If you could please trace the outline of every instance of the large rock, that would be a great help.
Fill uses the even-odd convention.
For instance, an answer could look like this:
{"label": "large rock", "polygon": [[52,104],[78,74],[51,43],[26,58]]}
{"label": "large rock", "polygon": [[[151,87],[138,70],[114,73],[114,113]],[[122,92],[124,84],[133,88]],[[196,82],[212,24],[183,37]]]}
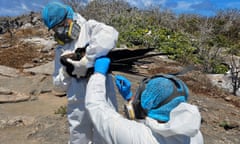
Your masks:
{"label": "large rock", "polygon": [[25,101],[30,100],[31,96],[29,95],[17,93],[13,93],[15,94],[7,95],[0,95],[0,104],[3,103],[12,103],[21,102]]}
{"label": "large rock", "polygon": [[[218,87],[229,93],[233,93],[233,84],[231,76],[224,74],[206,74],[206,75],[210,80],[213,85]],[[238,89],[236,93],[237,96],[240,96],[240,89]]]}
{"label": "large rock", "polygon": [[0,65],[0,75],[10,77],[18,77],[19,75],[19,70],[18,70],[14,68],[12,68],[5,66]]}
{"label": "large rock", "polygon": [[54,61],[52,61],[50,62],[40,66],[28,69],[25,69],[24,72],[29,72],[35,74],[41,74],[52,75],[54,67]]}
{"label": "large rock", "polygon": [[13,91],[7,88],[1,87],[0,88],[0,103],[9,103],[20,102],[29,100],[31,98],[30,95],[23,94],[16,92]]}

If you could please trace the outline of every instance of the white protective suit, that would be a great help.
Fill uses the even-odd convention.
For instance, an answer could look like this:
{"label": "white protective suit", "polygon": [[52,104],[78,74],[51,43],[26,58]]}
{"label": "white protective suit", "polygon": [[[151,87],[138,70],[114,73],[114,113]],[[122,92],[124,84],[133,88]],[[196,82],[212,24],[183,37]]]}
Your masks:
{"label": "white protective suit", "polygon": [[[70,130],[70,137],[69,144],[85,144],[90,143],[93,141],[98,140],[97,135],[93,130],[93,126],[89,116],[86,112],[84,100],[85,98],[86,87],[88,79],[83,78],[77,79],[71,77],[64,72],[62,66],[60,62],[60,57],[63,52],[67,50],[68,52],[69,50],[73,51],[77,48],[83,47],[87,44],[89,44],[86,50],[86,56],[89,62],[89,63],[93,64],[96,58],[102,56],[106,55],[110,50],[114,48],[118,38],[118,32],[114,28],[98,22],[94,20],[87,21],[79,14],[75,13],[74,18],[81,27],[81,31],[78,40],[66,44],[62,46],[58,46],[55,51],[55,69],[53,75],[53,81],[56,91],[67,92],[68,105],[67,106],[67,114]],[[112,109],[117,109],[117,101],[115,95],[114,86],[111,75],[108,75],[106,85],[107,83],[107,90],[110,91],[105,98],[107,98],[107,103],[112,106]],[[99,143],[103,144],[103,142],[94,142]]]}
{"label": "white protective suit", "polygon": [[88,83],[87,88],[85,103],[86,103],[86,107],[89,113],[94,126],[98,131],[107,144],[203,144],[203,138],[201,133],[199,129],[201,117],[197,107],[186,103],[182,103],[172,110],[170,114],[170,120],[166,123],[159,123],[155,120],[148,117],[144,120],[137,122],[132,120],[128,120],[118,113],[107,103],[105,95],[111,91],[106,91],[105,83],[106,77],[99,73],[94,73],[91,77]]}

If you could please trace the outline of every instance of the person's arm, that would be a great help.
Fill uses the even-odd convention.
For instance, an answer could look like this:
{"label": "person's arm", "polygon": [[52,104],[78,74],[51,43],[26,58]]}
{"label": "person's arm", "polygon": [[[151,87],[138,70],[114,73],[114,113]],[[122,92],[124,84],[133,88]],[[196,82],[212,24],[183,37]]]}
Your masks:
{"label": "person's arm", "polygon": [[[72,60],[70,59],[66,60],[74,66],[74,68],[72,74],[77,76],[79,78],[86,75],[87,71],[88,68],[92,68],[94,64],[96,58],[103,57],[101,56],[106,56],[116,45],[118,37],[118,33],[114,28],[103,23],[98,22],[94,20],[90,20],[81,26],[81,34],[79,35],[79,39],[76,44],[75,49],[79,47],[79,46],[86,47],[86,52],[84,56],[82,57],[80,61]],[[80,42],[86,42],[87,39],[88,43],[83,44]]]}
{"label": "person's arm", "polygon": [[[105,69],[103,73],[98,71],[102,71],[104,69],[105,63],[99,63],[98,58],[95,64],[95,72],[90,78],[87,85],[85,101],[85,105],[88,112],[95,128],[98,132],[104,139],[106,143],[129,144],[127,143],[149,144],[156,143],[156,141],[152,134],[150,129],[143,124],[128,120],[123,117],[118,113],[114,109],[114,108],[109,105],[106,99],[106,74],[107,70]],[[96,65],[98,65],[100,70],[96,70]]]}
{"label": "person's arm", "polygon": [[128,120],[123,117],[112,108],[106,101],[106,92],[105,83],[106,77],[100,73],[96,73],[91,76],[91,77],[87,85],[86,97],[85,100],[86,108],[89,113],[92,122],[93,122],[94,126],[99,133],[104,139],[107,143],[111,143],[124,144],[133,143],[144,144],[148,143],[149,144],[156,143],[156,141],[153,136],[150,130],[142,124],[137,122]]}
{"label": "person's arm", "polygon": [[54,67],[54,71],[52,76],[53,78],[53,84],[55,88],[55,90],[61,92],[65,92],[67,89],[71,81],[71,77],[69,76],[65,70],[65,68],[60,62],[60,56],[61,56],[63,52],[63,48],[60,46],[58,46],[55,50],[55,54]]}
{"label": "person's arm", "polygon": [[90,66],[92,61],[93,63],[97,57],[105,56],[114,48],[115,48],[118,38],[118,31],[112,27],[103,23],[98,22],[94,20],[89,20],[87,23],[89,31],[90,31],[90,38],[89,45],[86,50],[86,57],[90,62]]}

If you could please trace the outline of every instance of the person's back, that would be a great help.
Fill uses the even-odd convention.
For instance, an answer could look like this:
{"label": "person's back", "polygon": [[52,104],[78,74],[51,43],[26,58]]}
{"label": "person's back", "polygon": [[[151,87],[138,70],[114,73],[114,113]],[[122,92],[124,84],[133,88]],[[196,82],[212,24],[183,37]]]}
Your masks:
{"label": "person's back", "polygon": [[[165,144],[203,144],[203,138],[200,131],[201,117],[197,107],[193,105],[186,103],[188,95],[188,87],[181,81],[172,77],[158,76],[148,79],[138,90],[138,91],[134,97],[128,97],[129,103],[126,107],[127,108],[126,112],[128,116],[132,114],[135,118],[132,120],[127,119],[118,113],[107,104],[106,101],[105,94],[107,93],[105,83],[106,78],[103,71],[101,72],[106,63],[100,58],[95,65],[95,72],[91,77],[88,83],[85,104],[94,125],[106,143],[111,144]],[[129,87],[127,80],[119,76],[115,76],[117,87],[125,99],[131,93],[127,87]]]}
{"label": "person's back", "polygon": [[168,122],[164,123],[160,123],[157,121],[149,117],[146,117],[145,124],[148,127],[152,130],[153,134],[156,138],[159,143],[170,144],[202,144],[203,140],[202,135],[200,131],[200,125],[201,117],[197,107],[193,105],[191,105],[187,103],[180,103],[179,105],[170,112],[170,118]]}

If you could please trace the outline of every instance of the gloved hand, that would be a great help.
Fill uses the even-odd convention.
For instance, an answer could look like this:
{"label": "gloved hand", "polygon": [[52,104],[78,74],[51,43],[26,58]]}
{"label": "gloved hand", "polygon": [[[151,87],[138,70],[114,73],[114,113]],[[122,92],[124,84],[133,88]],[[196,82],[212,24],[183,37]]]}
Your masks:
{"label": "gloved hand", "polygon": [[123,76],[119,75],[116,75],[115,78],[115,82],[117,86],[119,92],[125,100],[130,100],[132,96],[131,87],[131,83],[128,79]]}
{"label": "gloved hand", "polygon": [[66,60],[68,59],[77,60],[75,61],[79,60],[78,61],[82,58],[78,58],[76,53],[69,50],[65,50],[67,51],[64,51],[60,58],[60,60],[61,64],[67,66],[65,65],[69,65],[68,61]]}
{"label": "gloved hand", "polygon": [[88,62],[88,58],[87,60],[86,56],[85,56],[80,59],[82,60],[73,60],[69,58],[68,57],[67,62],[71,64],[73,67],[72,75],[76,75],[77,79],[78,78],[86,76],[86,75],[88,68],[87,66]]}
{"label": "gloved hand", "polygon": [[70,76],[74,76],[72,74],[73,69],[74,69],[73,65],[67,62],[67,59],[70,58],[74,57],[75,53],[69,50],[64,51],[61,55],[60,60],[60,61],[62,65],[63,69],[62,67],[61,71],[66,73]]}
{"label": "gloved hand", "polygon": [[108,71],[110,63],[110,59],[107,57],[99,57],[101,58],[97,58],[94,65],[94,72],[96,72],[100,73],[104,75],[106,75]]}
{"label": "gloved hand", "polygon": [[75,53],[70,50],[65,50],[61,55],[61,57],[64,56],[72,54],[73,54]]}

